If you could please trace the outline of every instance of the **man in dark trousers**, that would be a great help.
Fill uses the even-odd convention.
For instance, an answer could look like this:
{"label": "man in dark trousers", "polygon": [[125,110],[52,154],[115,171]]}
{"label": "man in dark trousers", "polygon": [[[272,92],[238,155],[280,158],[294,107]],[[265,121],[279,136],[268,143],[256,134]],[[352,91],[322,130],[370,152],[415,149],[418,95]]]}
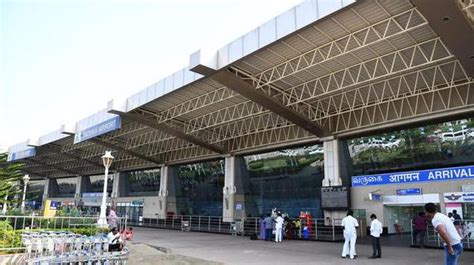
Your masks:
{"label": "man in dark trousers", "polygon": [[419,243],[420,248],[424,248],[424,240],[427,226],[427,222],[426,217],[424,212],[420,212],[414,219],[414,236],[413,234],[414,240],[414,244],[416,247]]}
{"label": "man in dark trousers", "polygon": [[267,214],[267,216],[264,220],[265,232],[265,240],[268,241],[272,241],[273,224],[273,220],[270,214]]}
{"label": "man in dark trousers", "polygon": [[452,211],[454,220],[454,225],[460,236],[463,237],[462,224],[462,220],[461,216],[457,213],[457,210],[454,210]]}
{"label": "man in dark trousers", "polygon": [[373,254],[369,258],[373,259],[376,258],[381,258],[381,252],[380,235],[382,234],[383,230],[382,224],[377,218],[375,214],[371,214],[370,219],[371,217],[370,233],[372,240]]}

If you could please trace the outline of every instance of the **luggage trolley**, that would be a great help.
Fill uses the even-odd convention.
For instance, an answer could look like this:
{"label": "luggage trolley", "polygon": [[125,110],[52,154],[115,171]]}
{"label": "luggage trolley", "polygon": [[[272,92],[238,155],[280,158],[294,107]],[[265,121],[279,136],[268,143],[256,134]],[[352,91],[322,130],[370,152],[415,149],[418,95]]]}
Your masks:
{"label": "luggage trolley", "polygon": [[125,246],[121,251],[109,251],[108,247],[109,243],[106,235],[100,234],[93,236],[87,236],[76,234],[69,232],[46,231],[42,232],[26,232],[22,234],[22,241],[26,250],[24,264],[32,265],[53,264],[102,264],[115,265],[126,264],[129,254],[128,250]]}
{"label": "luggage trolley", "polygon": [[243,236],[244,234],[244,229],[243,222],[241,221],[233,221],[235,222],[231,222],[231,226],[230,227],[231,231],[231,235],[236,236],[240,234]]}
{"label": "luggage trolley", "polygon": [[190,221],[184,221],[184,219],[181,223],[181,231],[183,231],[190,232],[191,230]]}

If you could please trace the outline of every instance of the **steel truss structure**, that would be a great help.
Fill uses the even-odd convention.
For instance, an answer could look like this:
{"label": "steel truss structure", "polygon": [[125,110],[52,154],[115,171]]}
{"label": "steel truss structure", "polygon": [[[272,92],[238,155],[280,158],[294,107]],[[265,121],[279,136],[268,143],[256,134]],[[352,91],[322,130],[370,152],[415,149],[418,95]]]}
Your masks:
{"label": "steel truss structure", "polygon": [[[115,159],[113,170],[128,170],[158,167],[164,164],[181,164],[220,158],[224,156],[256,153],[275,148],[288,148],[292,145],[319,142],[322,137],[302,125],[262,104],[262,98],[320,128],[334,138],[348,138],[358,135],[391,130],[416,124],[474,115],[474,81],[463,62],[448,44],[445,36],[438,34],[424,14],[412,1],[362,0],[354,3],[322,19],[316,20],[259,49],[223,66],[203,74],[204,76],[182,86],[170,93],[162,95],[126,111],[109,110],[123,117],[120,129],[74,145],[72,136],[38,148],[37,157],[24,161],[27,165],[25,170],[36,176],[58,177],[101,174],[100,157],[108,149],[114,150]],[[222,76],[245,82],[259,97],[241,93],[234,87],[228,86]],[[459,9],[472,17],[473,0],[460,2]]]}

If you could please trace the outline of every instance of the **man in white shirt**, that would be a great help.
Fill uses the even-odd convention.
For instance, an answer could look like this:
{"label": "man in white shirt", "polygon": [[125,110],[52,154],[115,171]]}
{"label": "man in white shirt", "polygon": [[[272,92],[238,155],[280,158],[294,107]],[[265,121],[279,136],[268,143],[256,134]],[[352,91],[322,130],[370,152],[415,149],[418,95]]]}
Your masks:
{"label": "man in white shirt", "polygon": [[346,217],[342,219],[342,224],[341,224],[344,228],[344,238],[345,240],[342,253],[342,258],[346,258],[348,254],[352,260],[353,259],[354,259],[356,251],[355,250],[355,246],[357,237],[357,233],[356,229],[359,225],[357,219],[356,219],[352,216],[354,211],[350,210],[349,210]]}
{"label": "man in white shirt", "polygon": [[445,215],[437,211],[436,206],[432,203],[427,203],[424,207],[426,212],[427,218],[431,220],[432,224],[439,236],[444,242],[445,256],[445,265],[457,265],[457,261],[459,257],[463,250],[463,246],[461,242],[461,238],[458,233],[452,221]]}
{"label": "man in white shirt", "polygon": [[282,213],[278,213],[275,222],[276,225],[275,242],[282,242],[282,233],[284,220],[281,214]]}
{"label": "man in white shirt", "polygon": [[122,250],[123,244],[122,246],[123,241],[122,240],[121,235],[116,227],[113,227],[107,236],[109,247],[109,251],[118,251]]}
{"label": "man in white shirt", "polygon": [[373,253],[371,257],[368,257],[372,259],[377,258],[381,258],[381,252],[380,235],[382,234],[383,230],[382,224],[377,218],[375,214],[371,214],[370,219],[371,217],[370,233],[372,240]]}

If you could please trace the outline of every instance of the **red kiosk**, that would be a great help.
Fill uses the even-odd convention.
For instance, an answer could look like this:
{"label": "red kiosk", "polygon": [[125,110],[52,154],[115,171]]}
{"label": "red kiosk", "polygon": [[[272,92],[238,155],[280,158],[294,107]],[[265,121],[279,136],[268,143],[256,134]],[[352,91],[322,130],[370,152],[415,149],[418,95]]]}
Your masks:
{"label": "red kiosk", "polygon": [[299,217],[301,221],[301,229],[303,229],[303,233],[302,234],[304,239],[310,239],[310,237],[312,233],[312,224],[313,218],[310,212],[306,211],[307,212],[301,211]]}

